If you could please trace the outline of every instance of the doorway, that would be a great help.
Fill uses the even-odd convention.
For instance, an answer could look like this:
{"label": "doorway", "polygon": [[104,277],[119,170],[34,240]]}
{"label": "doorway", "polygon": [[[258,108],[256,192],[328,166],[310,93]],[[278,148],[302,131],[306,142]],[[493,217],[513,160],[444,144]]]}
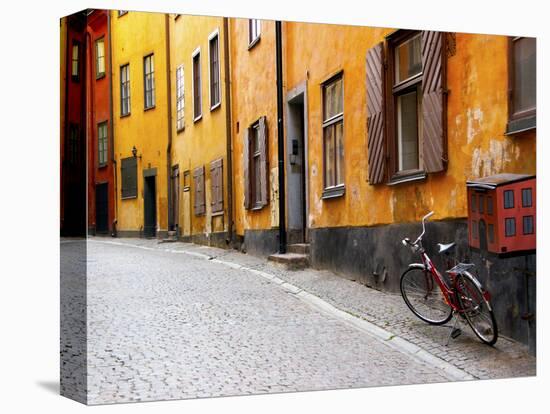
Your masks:
{"label": "doorway", "polygon": [[109,229],[108,218],[108,183],[101,183],[96,185],[96,233],[100,234],[104,234],[108,233]]}
{"label": "doorway", "polygon": [[170,230],[178,232],[179,230],[179,170],[179,166],[177,165],[172,167],[171,174],[171,194],[170,217]]}
{"label": "doorway", "polygon": [[156,237],[156,184],[155,175],[148,175],[146,176],[144,171],[144,237]]}
{"label": "doorway", "polygon": [[287,117],[288,121],[287,142],[287,160],[286,164],[287,182],[287,238],[288,244],[303,243],[309,243],[309,238],[307,224],[307,134],[305,84],[302,85],[290,92],[287,101]]}

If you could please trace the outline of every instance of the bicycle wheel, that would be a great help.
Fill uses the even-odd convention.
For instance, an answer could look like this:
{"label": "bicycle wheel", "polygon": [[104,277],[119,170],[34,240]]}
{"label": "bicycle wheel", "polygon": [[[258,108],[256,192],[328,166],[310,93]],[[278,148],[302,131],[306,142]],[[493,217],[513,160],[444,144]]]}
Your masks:
{"label": "bicycle wheel", "polygon": [[441,325],[446,323],[452,318],[452,309],[446,302],[442,292],[438,285],[434,281],[430,273],[421,268],[410,268],[402,274],[400,282],[401,293],[406,304],[413,313],[422,320],[430,324],[437,325]]}
{"label": "bicycle wheel", "polygon": [[489,302],[484,296],[480,285],[472,275],[465,273],[457,276],[455,288],[456,296],[457,300],[468,323],[478,338],[483,342],[489,345],[494,345],[498,337],[498,331],[496,322],[492,308]]}

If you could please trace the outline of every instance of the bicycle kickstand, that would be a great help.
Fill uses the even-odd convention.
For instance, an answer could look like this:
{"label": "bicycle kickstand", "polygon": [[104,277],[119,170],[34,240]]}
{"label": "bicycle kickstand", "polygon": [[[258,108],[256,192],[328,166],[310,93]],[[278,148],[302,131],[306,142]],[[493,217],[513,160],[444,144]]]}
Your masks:
{"label": "bicycle kickstand", "polygon": [[453,311],[454,322],[452,328],[446,341],[445,346],[448,346],[449,343],[451,338],[455,339],[456,338],[462,333],[460,328],[456,327],[458,323],[458,313],[459,312]]}

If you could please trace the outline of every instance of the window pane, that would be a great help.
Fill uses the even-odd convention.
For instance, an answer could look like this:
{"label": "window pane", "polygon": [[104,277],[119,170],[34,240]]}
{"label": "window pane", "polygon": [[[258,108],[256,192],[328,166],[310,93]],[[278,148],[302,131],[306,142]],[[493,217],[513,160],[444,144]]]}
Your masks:
{"label": "window pane", "polygon": [[479,213],[482,214],[484,213],[484,209],[485,199],[484,195],[479,194]]}
{"label": "window pane", "polygon": [[343,79],[339,78],[331,83],[324,87],[324,120],[331,118],[343,112]]}
{"label": "window pane", "polygon": [[494,226],[493,224],[489,224],[488,227],[488,237],[489,243],[494,243]]}
{"label": "window pane", "polygon": [[535,108],[536,104],[536,40],[533,38],[521,38],[513,42],[514,66],[514,83],[513,100],[514,112],[524,111],[530,109]]}
{"label": "window pane", "polygon": [[419,168],[418,143],[417,107],[417,94],[415,91],[398,96],[397,102],[398,122],[398,142],[399,164],[399,170],[410,170]]}
{"label": "window pane", "polygon": [[338,122],[335,126],[336,153],[336,165],[335,169],[336,175],[336,184],[344,184],[344,153],[343,130],[343,122]]}
{"label": "window pane", "polygon": [[533,234],[534,232],[534,227],[533,216],[524,216],[523,219],[523,234]]}
{"label": "window pane", "polygon": [[522,207],[532,207],[532,192],[531,188],[524,188],[526,189],[522,189]]}
{"label": "window pane", "polygon": [[506,209],[515,207],[514,206],[514,191],[512,190],[505,190],[504,193],[504,208]]}
{"label": "window pane", "polygon": [[515,227],[515,218],[505,218],[505,236],[508,237],[515,236],[516,232]]}
{"label": "window pane", "polygon": [[261,156],[258,155],[254,156],[254,199],[257,204],[261,201],[261,190],[262,192],[260,179],[261,171],[261,164],[260,157]]}
{"label": "window pane", "polygon": [[493,213],[493,201],[492,197],[487,197],[487,214],[492,215]]}
{"label": "window pane", "polygon": [[104,41],[105,40],[101,39],[96,41],[96,65],[97,75],[105,73],[104,45]]}
{"label": "window pane", "polygon": [[324,167],[325,169],[325,187],[330,187],[335,185],[334,168],[334,153],[335,149],[334,136],[334,125],[332,125],[324,128],[324,135],[325,157]]}
{"label": "window pane", "polygon": [[476,194],[471,194],[471,211],[474,212],[476,211]]}
{"label": "window pane", "polygon": [[421,55],[421,39],[420,35],[417,35],[412,38],[404,42],[395,49],[396,79],[397,83],[419,74],[422,70]]}

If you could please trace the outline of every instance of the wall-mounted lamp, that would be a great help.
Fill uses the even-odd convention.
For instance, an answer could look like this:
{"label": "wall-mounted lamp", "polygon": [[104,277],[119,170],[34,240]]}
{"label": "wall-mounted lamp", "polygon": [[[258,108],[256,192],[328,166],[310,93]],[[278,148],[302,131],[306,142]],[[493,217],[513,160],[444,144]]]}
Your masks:
{"label": "wall-mounted lamp", "polygon": [[[135,146],[136,145],[134,145],[131,151],[134,158],[138,157],[137,156],[137,150]],[[140,159],[142,158],[140,154],[138,158]]]}

